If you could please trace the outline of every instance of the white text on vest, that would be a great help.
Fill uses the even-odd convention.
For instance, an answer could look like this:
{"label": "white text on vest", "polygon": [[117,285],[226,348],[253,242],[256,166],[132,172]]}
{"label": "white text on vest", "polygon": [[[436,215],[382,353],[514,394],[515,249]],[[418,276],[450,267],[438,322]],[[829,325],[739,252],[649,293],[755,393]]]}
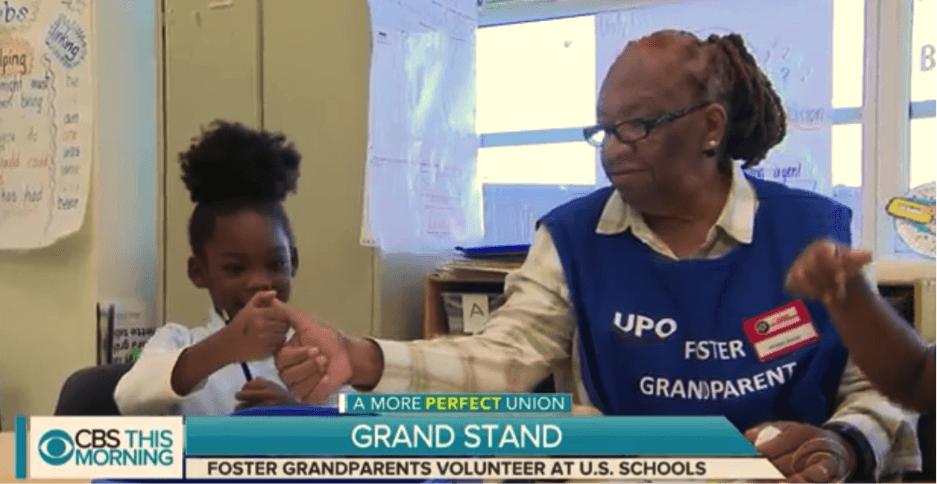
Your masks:
{"label": "white text on vest", "polygon": [[744,397],[746,394],[764,391],[777,386],[781,386],[791,377],[798,362],[792,362],[746,377],[715,379],[684,379],[645,375],[638,380],[639,391],[644,395],[657,397],[690,400],[721,400]]}
{"label": "white text on vest", "polygon": [[616,312],[614,318],[614,325],[622,331],[626,333],[633,333],[635,337],[641,338],[644,333],[653,330],[659,339],[665,339],[677,331],[677,323],[672,318],[664,318],[656,322],[652,318],[642,315],[630,313],[624,326],[622,324],[622,313]]}
{"label": "white text on vest", "polygon": [[740,357],[744,358],[746,355],[743,348],[744,344],[742,340],[720,341],[702,340],[700,341],[685,341],[685,359],[710,360],[728,360],[735,359]]}

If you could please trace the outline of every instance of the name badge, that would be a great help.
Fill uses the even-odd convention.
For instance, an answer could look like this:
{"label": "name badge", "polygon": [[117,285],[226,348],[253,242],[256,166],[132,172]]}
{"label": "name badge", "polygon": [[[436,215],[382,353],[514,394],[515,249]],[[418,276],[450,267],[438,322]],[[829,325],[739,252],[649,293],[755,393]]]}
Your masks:
{"label": "name badge", "polygon": [[752,346],[759,361],[763,363],[814,343],[820,339],[812,319],[802,301],[794,301],[785,305],[744,321],[743,329]]}

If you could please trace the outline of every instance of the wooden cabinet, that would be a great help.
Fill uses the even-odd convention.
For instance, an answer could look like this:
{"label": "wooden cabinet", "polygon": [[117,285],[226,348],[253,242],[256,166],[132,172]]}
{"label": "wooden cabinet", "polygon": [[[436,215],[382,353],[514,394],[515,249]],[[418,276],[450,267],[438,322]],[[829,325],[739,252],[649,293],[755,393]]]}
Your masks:
{"label": "wooden cabinet", "polygon": [[426,277],[425,306],[422,337],[426,339],[449,334],[449,325],[442,294],[446,292],[479,293],[502,293],[504,289],[504,282],[506,274],[494,272],[466,271],[449,271],[445,272],[433,272]]}
{"label": "wooden cabinet", "polygon": [[[426,278],[425,301],[425,307],[422,334],[422,338],[428,339],[449,334],[449,325],[442,295],[446,292],[479,293],[489,294],[496,293],[503,293],[506,274],[495,272],[454,271],[450,272],[432,272]],[[532,389],[532,393],[555,393],[555,385],[553,377],[549,377]]]}

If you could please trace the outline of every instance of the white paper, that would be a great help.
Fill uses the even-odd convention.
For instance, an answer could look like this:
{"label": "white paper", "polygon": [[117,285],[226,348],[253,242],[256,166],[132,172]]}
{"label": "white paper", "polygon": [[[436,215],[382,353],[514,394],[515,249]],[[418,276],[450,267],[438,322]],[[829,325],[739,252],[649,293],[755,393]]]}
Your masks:
{"label": "white paper", "polygon": [[770,152],[767,159],[749,173],[757,177],[780,182],[790,186],[814,191],[828,196],[832,194],[830,170],[831,90],[832,0],[793,0],[782,2],[763,2],[758,4],[758,15],[725,15],[725,12],[744,12],[752,6],[750,0],[691,0],[683,2],[596,15],[597,90],[599,89],[609,67],[628,42],[662,29],[677,29],[693,32],[704,40],[711,34],[740,33],[768,76],[785,105],[788,117],[787,135],[782,143]]}
{"label": "white paper", "polygon": [[[133,361],[135,350],[141,350],[150,337],[154,334],[156,329],[146,319],[145,306],[141,301],[130,300],[113,303],[114,313],[114,320],[110,343],[110,353],[111,363],[129,363]],[[101,307],[106,315],[107,311],[111,304],[106,304]]]}
{"label": "white paper", "polygon": [[487,294],[462,294],[462,301],[463,323],[463,332],[473,334],[479,331],[487,320],[489,316],[489,302]]}
{"label": "white paper", "polygon": [[16,250],[33,249],[48,246],[58,239],[79,229],[84,219],[89,188],[93,132],[91,53],[91,9],[84,0],[47,1],[7,0],[3,5],[4,17],[0,23],[0,249]]}
{"label": "white paper", "polygon": [[365,221],[369,220],[369,204],[367,190],[366,190],[364,195],[362,217],[363,222],[361,227],[360,238],[359,242],[362,246],[374,248],[378,247],[378,244],[370,230],[370,225]]}
{"label": "white paper", "polygon": [[477,25],[475,2],[466,0],[405,0],[391,1],[371,0],[373,35],[370,95],[369,144],[361,237],[364,245],[377,244],[387,252],[414,252],[431,251],[481,239],[481,192],[475,173],[478,145],[474,122],[475,92],[475,29]]}
{"label": "white paper", "polygon": [[895,219],[895,229],[901,240],[914,252],[923,256],[933,258],[935,257],[935,221],[934,217],[935,195],[936,183],[930,182],[914,188],[899,198],[909,201],[917,202],[919,207],[916,213],[930,216],[930,222],[922,223],[900,215],[905,210],[886,210],[889,215]]}

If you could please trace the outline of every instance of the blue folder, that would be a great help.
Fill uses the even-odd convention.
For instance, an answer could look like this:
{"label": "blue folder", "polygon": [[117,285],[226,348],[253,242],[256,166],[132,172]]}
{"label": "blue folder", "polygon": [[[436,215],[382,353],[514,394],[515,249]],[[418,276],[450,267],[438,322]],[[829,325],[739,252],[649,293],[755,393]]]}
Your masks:
{"label": "blue folder", "polygon": [[468,248],[462,247],[456,247],[455,249],[460,252],[466,257],[471,258],[496,258],[519,257],[525,256],[530,248],[530,244],[526,245],[504,245],[492,246],[472,247]]}

